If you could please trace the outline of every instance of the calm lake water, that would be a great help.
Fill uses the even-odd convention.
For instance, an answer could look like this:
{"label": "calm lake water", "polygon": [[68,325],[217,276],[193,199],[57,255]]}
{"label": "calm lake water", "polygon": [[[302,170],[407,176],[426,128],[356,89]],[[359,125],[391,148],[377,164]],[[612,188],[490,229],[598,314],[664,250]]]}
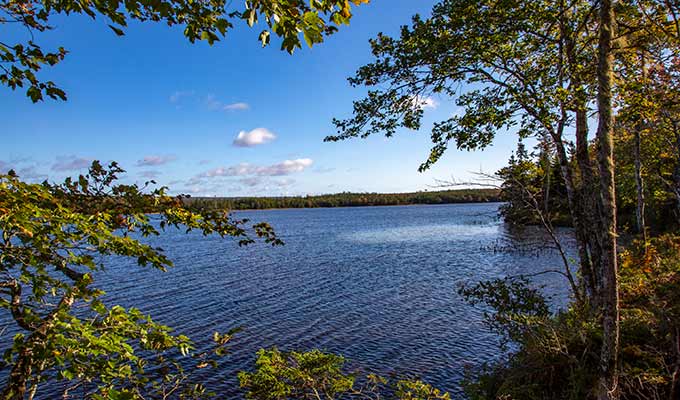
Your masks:
{"label": "calm lake water", "polygon": [[[445,205],[253,211],[240,213],[236,216],[272,223],[286,246],[273,248],[261,244],[240,248],[231,240],[172,231],[152,242],[164,248],[176,266],[166,273],[140,268],[130,263],[115,263],[98,276],[98,286],[106,290],[109,304],[136,306],[198,342],[199,346],[208,344],[213,333],[241,326],[245,329],[235,337],[230,353],[218,371],[210,370],[204,381],[223,398],[239,397],[236,371],[252,368],[257,349],[275,346],[285,350],[319,348],[344,355],[351,370],[418,377],[440,388],[457,393],[465,365],[475,366],[499,356],[498,340],[482,323],[483,308],[470,306],[457,294],[458,285],[492,278],[537,272],[543,269],[560,267],[559,257],[554,250],[544,248],[545,238],[534,229],[513,231],[497,218],[498,203]],[[560,276],[544,275],[535,278],[555,300],[556,307],[566,301],[566,284]],[[567,230],[559,233],[570,250],[574,246]]]}

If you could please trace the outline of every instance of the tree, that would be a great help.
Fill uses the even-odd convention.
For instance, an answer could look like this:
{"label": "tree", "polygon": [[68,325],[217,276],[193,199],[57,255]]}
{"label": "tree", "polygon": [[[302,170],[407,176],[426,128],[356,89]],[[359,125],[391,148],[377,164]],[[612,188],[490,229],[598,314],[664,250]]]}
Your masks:
{"label": "tree", "polygon": [[[108,305],[99,299],[104,292],[95,287],[96,272],[104,268],[106,256],[120,256],[136,261],[139,266],[164,270],[173,265],[161,249],[145,244],[143,238],[160,234],[166,229],[177,228],[235,238],[244,246],[259,238],[273,246],[281,243],[268,224],[232,219],[225,210],[200,211],[186,206],[181,197],[175,198],[166,195],[164,187],[145,192],[143,186],[116,184],[118,175],[124,171],[114,163],[105,168],[95,161],[87,174],[59,185],[25,183],[12,173],[0,176],[0,274],[0,307],[6,309],[15,323],[13,344],[4,351],[4,363],[11,368],[1,395],[5,399],[33,398],[42,383],[55,380],[65,383],[67,392],[80,390],[83,396],[98,398],[143,398],[168,396],[173,393],[179,397],[196,398],[206,394],[200,382],[189,386],[189,372],[182,366],[194,359],[195,368],[205,367],[212,361],[209,354],[194,354],[191,358],[192,344],[186,336],[171,334],[171,328],[159,324],[137,310]],[[216,355],[220,355],[233,332],[225,334],[215,333]]]}
{"label": "tree", "polygon": [[[677,3],[662,1],[578,1],[567,2],[443,0],[434,7],[431,18],[414,17],[411,26],[403,27],[398,39],[382,35],[371,41],[375,61],[359,69],[349,81],[354,86],[364,85],[370,88],[366,98],[355,102],[352,117],[342,120],[334,120],[338,133],[325,139],[331,141],[382,133],[391,137],[401,128],[419,130],[428,96],[437,95],[453,98],[463,112],[434,124],[431,133],[433,145],[429,158],[420,166],[421,172],[435,163],[451,144],[462,150],[482,149],[491,144],[497,132],[510,129],[521,137],[533,136],[554,148],[559,162],[579,250],[582,298],[587,298],[602,325],[600,398],[617,398],[616,388],[619,318],[616,241],[617,233],[615,179],[613,156],[613,98],[617,90],[614,74],[616,63],[634,47],[626,44],[632,39],[663,36],[667,41],[659,45],[664,54],[677,54],[676,48],[667,45],[677,40]],[[592,133],[588,126],[589,113],[597,114],[597,129]],[[575,136],[573,163],[568,151],[572,145],[567,139],[569,132]],[[595,147],[588,139],[595,134]]]}
{"label": "tree", "polygon": [[25,87],[27,96],[34,102],[40,101],[46,96],[53,99],[66,100],[66,93],[53,81],[43,81],[36,75],[43,66],[52,66],[63,60],[68,53],[64,47],[45,51],[34,39],[34,32],[44,32],[54,29],[49,20],[56,14],[85,14],[93,18],[102,17],[108,21],[108,25],[115,34],[124,36],[124,30],[129,20],[162,22],[170,26],[179,25],[184,27],[184,35],[189,41],[204,40],[211,44],[225,36],[234,25],[235,21],[245,21],[251,28],[260,20],[264,20],[265,28],[259,35],[262,46],[270,44],[271,32],[281,38],[281,49],[291,53],[301,47],[302,39],[310,46],[323,42],[325,36],[334,33],[339,26],[349,24],[352,15],[350,3],[359,5],[370,0],[313,0],[308,4],[303,0],[246,0],[243,9],[232,8],[232,3],[225,0],[194,1],[190,0],[168,0],[102,1],[7,0],[0,2],[0,26],[9,30],[17,24],[26,30],[11,30],[13,34],[25,32],[26,38],[13,43],[0,41],[0,83],[14,89]]}
{"label": "tree", "polygon": [[[435,94],[453,97],[463,113],[434,124],[431,135],[433,146],[429,157],[419,169],[426,170],[441,157],[451,143],[463,150],[483,149],[491,144],[498,130],[512,129],[521,137],[535,136],[555,149],[566,191],[570,213],[578,241],[584,292],[588,292],[594,302],[599,302],[599,277],[593,267],[600,263],[597,223],[597,183],[589,152],[587,117],[589,103],[594,100],[595,73],[593,36],[595,20],[590,3],[583,1],[570,2],[522,1],[481,3],[461,0],[445,0],[434,7],[432,17],[424,21],[416,15],[411,28],[404,27],[398,40],[382,35],[371,42],[376,62],[362,67],[350,81],[352,85],[364,85],[380,89],[370,90],[367,99],[355,102],[353,118],[335,121],[339,134],[326,139],[332,141],[384,132],[389,137],[399,128],[420,129],[423,112],[423,99]],[[570,164],[566,136],[570,127],[575,133],[578,171]],[[579,176],[584,183],[581,188],[577,186]]]}
{"label": "tree", "polygon": [[615,30],[614,11],[614,0],[599,0],[597,84],[597,99],[598,125],[596,135],[598,142],[598,158],[600,181],[601,222],[600,243],[602,250],[601,275],[602,273],[602,311],[603,341],[600,360],[600,380],[598,390],[598,400],[618,399],[618,377],[619,327],[619,296],[617,250],[617,234],[613,147],[613,69],[614,55],[613,50]]}

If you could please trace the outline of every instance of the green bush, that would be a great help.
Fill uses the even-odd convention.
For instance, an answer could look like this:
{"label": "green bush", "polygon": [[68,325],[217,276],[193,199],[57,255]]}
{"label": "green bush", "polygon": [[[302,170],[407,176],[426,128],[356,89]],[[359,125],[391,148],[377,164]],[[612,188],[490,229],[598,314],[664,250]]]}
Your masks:
{"label": "green bush", "polygon": [[385,378],[370,374],[366,376],[362,385],[356,385],[357,375],[343,372],[344,358],[330,353],[326,353],[316,349],[308,352],[282,352],[275,348],[268,350],[259,350],[254,372],[240,372],[238,376],[242,388],[246,390],[246,398],[258,400],[282,400],[291,399],[329,400],[349,397],[367,399],[395,398],[402,400],[450,400],[450,395],[439,390],[419,380],[401,380],[392,385]]}

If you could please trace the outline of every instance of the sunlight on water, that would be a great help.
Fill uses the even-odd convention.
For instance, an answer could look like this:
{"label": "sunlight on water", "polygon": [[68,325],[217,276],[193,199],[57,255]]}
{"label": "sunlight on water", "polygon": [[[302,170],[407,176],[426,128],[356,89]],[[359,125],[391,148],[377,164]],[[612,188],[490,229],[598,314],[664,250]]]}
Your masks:
{"label": "sunlight on water", "polygon": [[430,225],[399,227],[384,229],[365,230],[356,232],[339,235],[337,239],[366,244],[410,242],[411,243],[424,241],[433,242],[448,242],[475,239],[476,240],[497,236],[501,225],[497,224],[490,225],[468,224],[449,224],[447,225]]}

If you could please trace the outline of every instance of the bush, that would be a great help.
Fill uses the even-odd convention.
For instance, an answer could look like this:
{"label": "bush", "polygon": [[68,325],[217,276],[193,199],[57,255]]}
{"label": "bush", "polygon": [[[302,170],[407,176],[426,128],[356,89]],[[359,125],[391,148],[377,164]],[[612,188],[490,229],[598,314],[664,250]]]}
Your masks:
{"label": "bush", "polygon": [[[592,388],[596,387],[601,333],[597,320],[588,309],[573,307],[553,315],[542,312],[541,301],[536,299],[537,292],[529,287],[527,282],[494,281],[480,284],[464,292],[472,302],[484,302],[496,312],[487,315],[487,321],[493,329],[504,334],[517,347],[500,362],[469,372],[464,388],[471,399],[594,399]],[[621,399],[677,399],[680,371],[680,237],[667,235],[652,240],[649,244],[636,243],[621,254],[621,372],[620,383]]]}
{"label": "bush", "polygon": [[450,396],[419,380],[401,380],[391,387],[387,379],[374,375],[366,375],[362,386],[356,386],[357,376],[343,372],[344,357],[316,350],[305,352],[282,352],[274,348],[269,350],[259,350],[254,372],[242,372],[238,375],[241,387],[246,390],[246,398],[260,400],[314,399],[318,400],[323,399],[329,400],[352,397],[367,399],[395,398],[402,400],[450,400]]}

